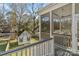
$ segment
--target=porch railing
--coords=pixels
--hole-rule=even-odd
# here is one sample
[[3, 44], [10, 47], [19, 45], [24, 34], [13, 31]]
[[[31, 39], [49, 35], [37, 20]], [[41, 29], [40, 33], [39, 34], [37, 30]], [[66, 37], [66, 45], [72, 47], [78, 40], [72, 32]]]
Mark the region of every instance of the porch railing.
[[54, 36], [54, 42], [55, 48], [54, 52], [55, 50], [55, 55], [58, 56], [79, 56], [79, 54], [75, 53], [72, 51], [71, 40], [71, 35], [58, 34], [55, 33]]
[[52, 40], [54, 39], [44, 39], [44, 40], [31, 44], [26, 46], [22, 46], [18, 48], [4, 52], [0, 53], [0, 56], [47, 56], [51, 54], [52, 54], [52, 48], [51, 50], [52, 45], [51, 47], [52, 43]]
[[58, 34], [54, 34], [54, 43], [55, 43], [59, 45], [64, 46], [66, 48], [71, 48], [71, 35]]
[[66, 47], [56, 44], [55, 45], [55, 56], [79, 56], [79, 53], [75, 53], [70, 49], [69, 51]]
[[[53, 43], [52, 42], [53, 38], [51, 39], [45, 39], [41, 41], [31, 44], [26, 46], [26, 44], [24, 47], [24, 45], [18, 48], [4, 52], [0, 53], [0, 56], [53, 56], [52, 47], [53, 47]], [[62, 44], [58, 44], [54, 43], [55, 52], [54, 50], [55, 57], [56, 56], [71, 56], [71, 55], [75, 56], [79, 56], [79, 54], [74, 53], [71, 51], [67, 50], [67, 48], [66, 47], [61, 45]], [[55, 39], [54, 38], [54, 40], [55, 40]], [[61, 53], [61, 54], [60, 55], [60, 53]]]

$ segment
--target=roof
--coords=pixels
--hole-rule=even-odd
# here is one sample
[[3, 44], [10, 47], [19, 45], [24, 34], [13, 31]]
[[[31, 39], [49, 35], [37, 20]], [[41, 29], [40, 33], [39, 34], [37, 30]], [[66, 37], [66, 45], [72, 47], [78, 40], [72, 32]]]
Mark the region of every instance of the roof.
[[48, 5], [44, 6], [44, 7], [39, 9], [37, 12], [39, 13], [44, 10], [51, 6], [57, 4], [55, 3], [49, 3]]
[[23, 36], [28, 34], [28, 36], [31, 36], [29, 32], [28, 31], [24, 31], [18, 36], [21, 37], [22, 36], [23, 38]]
[[51, 6], [57, 4], [55, 3], [49, 3], [49, 4], [45, 6], [42, 8], [40, 8], [38, 12], [42, 11], [42, 10], [47, 8]]
[[70, 3], [51, 3], [46, 6], [38, 10], [37, 13], [40, 15], [42, 15], [46, 13], [56, 9], [68, 4]]

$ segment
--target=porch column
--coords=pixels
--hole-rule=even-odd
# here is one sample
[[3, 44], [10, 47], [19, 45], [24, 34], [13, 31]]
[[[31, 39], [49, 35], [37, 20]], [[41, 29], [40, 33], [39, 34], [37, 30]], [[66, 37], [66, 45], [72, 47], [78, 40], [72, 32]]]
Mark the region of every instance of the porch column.
[[39, 16], [39, 40], [41, 40], [41, 16]]
[[54, 41], [52, 33], [53, 29], [51, 28], [53, 27], [52, 24], [52, 11], [50, 11], [50, 38], [52, 38], [51, 45], [51, 54], [54, 55]]
[[75, 17], [75, 3], [73, 3], [72, 6], [72, 51], [75, 52], [77, 51], [77, 21]]
[[62, 31], [62, 29], [61, 18], [60, 19], [60, 31]]

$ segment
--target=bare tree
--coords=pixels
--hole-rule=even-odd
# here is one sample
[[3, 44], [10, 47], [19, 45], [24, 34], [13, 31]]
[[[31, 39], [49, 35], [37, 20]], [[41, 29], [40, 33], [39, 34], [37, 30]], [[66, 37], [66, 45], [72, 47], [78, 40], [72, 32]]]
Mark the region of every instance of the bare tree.
[[[37, 11], [41, 8], [42, 8], [44, 4], [43, 3], [39, 3], [35, 4], [36, 3], [30, 3], [29, 5], [28, 3], [27, 10], [30, 14], [32, 18], [32, 22], [33, 20], [32, 25], [33, 29], [32, 27], [32, 33], [35, 34], [35, 28], [36, 30], [39, 26], [38, 25], [38, 20], [35, 18], [38, 16]], [[30, 4], [30, 8], [28, 10], [28, 8]]]

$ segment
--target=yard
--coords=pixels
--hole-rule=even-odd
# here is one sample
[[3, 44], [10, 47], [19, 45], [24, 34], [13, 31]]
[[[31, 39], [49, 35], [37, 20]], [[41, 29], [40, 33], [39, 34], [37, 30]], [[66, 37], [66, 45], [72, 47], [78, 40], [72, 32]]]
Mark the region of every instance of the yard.
[[[14, 43], [10, 43], [10, 49], [15, 49], [13, 48], [19, 47], [18, 44], [18, 42], [12, 42]], [[4, 44], [0, 44], [0, 51], [5, 51], [7, 44], [6, 43]], [[38, 42], [37, 38], [33, 38], [30, 40], [30, 44], [37, 42]]]

